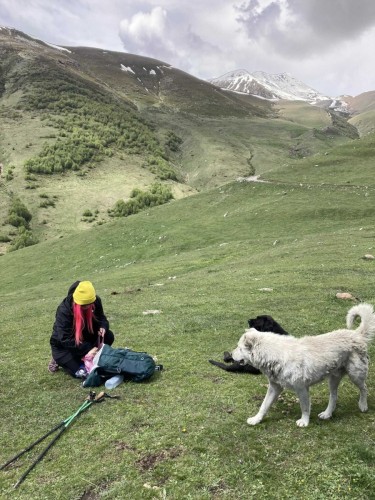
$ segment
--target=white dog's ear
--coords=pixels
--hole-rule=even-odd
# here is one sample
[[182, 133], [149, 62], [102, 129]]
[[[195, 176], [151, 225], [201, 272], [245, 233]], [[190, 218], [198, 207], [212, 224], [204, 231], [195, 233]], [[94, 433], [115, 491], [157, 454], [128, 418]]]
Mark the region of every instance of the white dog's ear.
[[253, 336], [252, 336], [250, 331], [246, 331], [244, 335], [244, 342], [245, 346], [249, 349], [251, 349], [253, 344]]

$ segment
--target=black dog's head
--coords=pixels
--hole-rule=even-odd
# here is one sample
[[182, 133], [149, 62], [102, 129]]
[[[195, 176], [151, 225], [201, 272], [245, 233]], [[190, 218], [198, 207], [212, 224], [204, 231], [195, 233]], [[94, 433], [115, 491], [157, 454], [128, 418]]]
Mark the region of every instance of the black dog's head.
[[[289, 335], [271, 316], [267, 315], [261, 315], [254, 318], [248, 320], [248, 324], [250, 328], [254, 328], [260, 332], [271, 332], [282, 335]], [[222, 369], [232, 372], [238, 372], [256, 374], [262, 373], [256, 368], [249, 364], [242, 364], [233, 360], [231, 352], [224, 352], [224, 358], [223, 358], [226, 363], [232, 363], [229, 365], [225, 365], [222, 363], [213, 360], [209, 360], [210, 363], [217, 366]]]
[[[254, 318], [248, 319], [248, 324], [250, 328], [254, 328], [258, 331], [263, 332], [271, 332], [282, 335], [289, 335], [271, 316], [267, 315], [261, 315]], [[223, 358], [226, 363], [229, 363], [234, 361], [232, 357], [231, 352], [224, 352], [224, 358]]]
[[261, 332], [271, 332], [276, 333], [282, 335], [288, 335], [288, 332], [285, 331], [271, 316], [267, 315], [261, 315], [254, 318], [248, 319], [248, 324], [250, 328], [254, 328]]

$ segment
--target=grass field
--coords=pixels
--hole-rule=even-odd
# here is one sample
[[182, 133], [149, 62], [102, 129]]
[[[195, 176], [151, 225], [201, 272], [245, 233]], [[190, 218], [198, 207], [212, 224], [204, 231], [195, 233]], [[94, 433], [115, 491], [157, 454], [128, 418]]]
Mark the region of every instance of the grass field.
[[326, 151], [321, 151], [310, 157], [296, 162], [290, 161], [281, 169], [276, 172], [267, 172], [264, 176], [265, 179], [298, 183], [307, 183], [307, 184], [341, 186], [355, 185], [367, 187], [373, 185], [373, 177], [375, 169], [374, 160], [375, 134], [369, 134], [364, 137], [339, 146]]
[[[2, 383], [0, 414], [1, 441], [0, 459], [2, 463], [77, 409], [89, 392], [64, 373], [49, 374], [46, 367], [50, 358], [49, 339], [56, 309], [71, 283], [77, 279], [92, 279], [116, 336], [116, 346], [144, 350], [156, 356], [166, 369], [145, 384], [123, 383], [113, 392], [121, 397], [92, 407], [78, 419], [16, 491], [13, 486], [37, 451], [0, 473], [1, 498], [23, 499], [252, 499], [374, 499], [375, 347], [370, 347], [369, 412], [362, 415], [357, 408], [358, 391], [345, 379], [340, 387], [338, 407], [331, 421], [319, 421], [317, 415], [326, 406], [328, 395], [327, 383], [311, 389], [312, 410], [310, 427], [300, 430], [295, 423], [300, 411], [295, 395], [286, 390], [260, 426], [249, 427], [245, 420], [256, 412], [266, 390], [266, 377], [226, 373], [208, 363], [208, 359], [221, 360], [224, 351], [233, 348], [247, 325], [247, 318], [270, 313], [286, 330], [298, 336], [321, 333], [343, 327], [347, 310], [356, 302], [337, 300], [336, 292], [349, 292], [362, 301], [375, 304], [374, 261], [363, 260], [364, 254], [375, 252], [373, 169], [367, 158], [367, 146], [358, 141], [356, 149], [348, 150], [341, 160], [337, 151], [336, 175], [332, 180], [327, 163], [319, 183], [313, 165], [305, 160], [277, 173], [272, 183], [231, 183], [133, 216], [1, 256], [0, 260], [2, 343], [0, 372]], [[159, 310], [161, 314], [143, 315], [147, 310]], [[356, 166], [357, 177], [347, 165]]]
[[308, 127], [322, 128], [331, 124], [331, 120], [326, 110], [311, 105], [302, 101], [281, 101], [275, 105], [281, 117], [296, 123], [302, 124]]

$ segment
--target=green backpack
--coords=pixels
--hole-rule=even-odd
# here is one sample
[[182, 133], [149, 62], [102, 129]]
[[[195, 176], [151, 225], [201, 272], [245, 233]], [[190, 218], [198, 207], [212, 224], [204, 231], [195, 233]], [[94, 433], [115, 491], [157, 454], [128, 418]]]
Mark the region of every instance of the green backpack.
[[117, 374], [122, 374], [128, 380], [135, 382], [140, 382], [149, 379], [155, 371], [162, 369], [161, 365], [157, 365], [151, 355], [144, 352], [138, 352], [125, 348], [126, 349], [119, 348], [115, 349], [105, 343], [99, 358], [97, 367], [91, 372], [83, 383], [83, 387], [92, 387], [101, 385], [103, 381]]

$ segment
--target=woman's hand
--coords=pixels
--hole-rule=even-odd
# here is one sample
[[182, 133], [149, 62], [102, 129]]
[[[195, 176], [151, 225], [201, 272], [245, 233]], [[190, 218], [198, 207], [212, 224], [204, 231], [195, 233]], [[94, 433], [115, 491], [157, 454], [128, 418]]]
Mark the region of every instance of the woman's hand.
[[104, 343], [104, 338], [106, 331], [104, 327], [101, 327], [98, 332], [98, 347], [101, 348]]
[[96, 347], [93, 348], [86, 354], [90, 356], [96, 356], [94, 355], [98, 352], [98, 348]]

